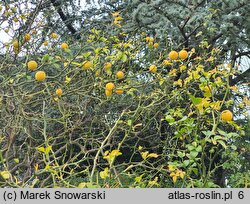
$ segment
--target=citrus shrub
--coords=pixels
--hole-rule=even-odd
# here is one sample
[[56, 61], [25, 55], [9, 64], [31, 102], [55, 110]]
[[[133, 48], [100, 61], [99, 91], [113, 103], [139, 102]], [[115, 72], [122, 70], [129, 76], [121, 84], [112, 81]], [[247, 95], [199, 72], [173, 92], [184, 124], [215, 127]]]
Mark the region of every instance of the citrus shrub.
[[[5, 130], [0, 133], [1, 156], [1, 176], [0, 185], [16, 187], [180, 187], [224, 187], [217, 180], [226, 172], [236, 171], [238, 162], [237, 157], [241, 154], [234, 142], [245, 132], [233, 119], [237, 114], [233, 112], [239, 107], [230, 99], [236, 88], [231, 87], [227, 80], [237, 71], [234, 67], [229, 68], [222, 62], [215, 60], [220, 53], [218, 49], [214, 49], [210, 52], [206, 49], [200, 54], [194, 48], [186, 49], [175, 47], [179, 52], [163, 48], [157, 45], [154, 37], [148, 37], [144, 34], [130, 35], [122, 31], [122, 16], [118, 13], [113, 13], [113, 29], [117, 32], [112, 35], [92, 28], [88, 34], [84, 33], [81, 40], [74, 42], [68, 35], [66, 39], [60, 39], [59, 32], [53, 31], [37, 52], [26, 58], [19, 54], [14, 66], [9, 54], [5, 55], [4, 65], [0, 67], [1, 85], [1, 113], [0, 130]], [[30, 51], [24, 45], [21, 52]], [[227, 179], [230, 183], [231, 175], [227, 174]], [[61, 41], [68, 43], [62, 47]], [[19, 48], [17, 42], [12, 46]], [[39, 65], [39, 71], [33, 72]], [[59, 46], [50, 46], [54, 43]]]

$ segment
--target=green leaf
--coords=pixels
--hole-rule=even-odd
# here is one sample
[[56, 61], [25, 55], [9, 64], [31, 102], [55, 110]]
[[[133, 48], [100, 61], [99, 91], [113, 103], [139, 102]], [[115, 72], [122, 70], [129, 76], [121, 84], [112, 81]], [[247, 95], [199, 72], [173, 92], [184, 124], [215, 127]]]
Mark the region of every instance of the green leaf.
[[198, 175], [198, 169], [196, 168], [192, 168], [192, 170], [194, 173], [194, 174]]
[[83, 53], [84, 58], [85, 57], [89, 57], [91, 54], [91, 52], [85, 52], [87, 53]]
[[226, 150], [227, 146], [224, 141], [221, 140], [217, 140], [218, 143], [222, 145]]
[[189, 164], [190, 162], [190, 160], [184, 160], [184, 162], [183, 163], [186, 168]]
[[231, 147], [233, 150], [237, 150], [237, 147], [235, 145], [231, 145]]
[[226, 139], [220, 136], [216, 135], [214, 138], [215, 141], [220, 140], [224, 140]]
[[166, 115], [165, 118], [166, 120], [170, 125], [174, 123], [175, 121], [175, 119], [170, 115]]
[[43, 56], [42, 61], [46, 62], [47, 61], [48, 61], [50, 57], [49, 56], [48, 54], [47, 54]]
[[127, 122], [128, 126], [132, 126], [132, 120], [128, 120]]
[[203, 134], [207, 137], [209, 137], [213, 135], [213, 132], [211, 131], [202, 131]]
[[178, 151], [177, 153], [178, 157], [183, 158], [185, 155], [185, 153], [183, 152]]
[[223, 136], [227, 136], [227, 133], [219, 129], [218, 130], [219, 134]]
[[192, 145], [189, 144], [185, 146], [189, 149], [187, 150], [191, 151], [195, 149], [196, 148]]
[[202, 147], [199, 145], [196, 149], [197, 152], [201, 152], [202, 151]]
[[127, 61], [127, 56], [124, 52], [121, 58], [122, 61], [125, 62]]
[[116, 60], [118, 60], [122, 59], [123, 53], [124, 52], [118, 51], [117, 55], [116, 56]]
[[60, 65], [55, 63], [53, 64], [56, 69], [59, 69], [60, 67]]
[[195, 158], [198, 156], [198, 152], [194, 150], [195, 151], [191, 151], [190, 153], [190, 157], [194, 159]]
[[202, 102], [202, 98], [197, 97], [199, 98], [197, 98], [192, 95], [189, 95], [190, 98], [193, 104], [196, 105], [200, 104]]
[[179, 122], [185, 121], [189, 118], [186, 116], [183, 117], [183, 118], [178, 121]]

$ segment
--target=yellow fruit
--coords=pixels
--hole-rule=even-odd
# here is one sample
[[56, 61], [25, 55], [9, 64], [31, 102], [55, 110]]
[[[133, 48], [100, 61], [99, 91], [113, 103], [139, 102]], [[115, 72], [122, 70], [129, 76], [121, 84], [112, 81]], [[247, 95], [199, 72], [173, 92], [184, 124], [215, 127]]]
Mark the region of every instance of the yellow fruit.
[[61, 46], [62, 49], [68, 49], [69, 47], [67, 43], [62, 43]]
[[221, 120], [224, 121], [232, 121], [233, 117], [233, 115], [231, 111], [229, 110], [224, 110], [223, 112], [222, 110], [221, 116]]
[[13, 43], [13, 47], [17, 49], [19, 48], [19, 44], [17, 40], [16, 39]]
[[124, 72], [120, 71], [119, 70], [116, 74], [117, 78], [120, 79], [124, 78]]
[[188, 57], [188, 52], [185, 50], [181, 50], [179, 53], [179, 58], [183, 60], [187, 59]]
[[149, 42], [153, 43], [154, 42], [154, 38], [152, 37], [150, 37], [149, 40]]
[[37, 62], [32, 60], [33, 61], [29, 61], [27, 64], [28, 69], [32, 71], [36, 69], [38, 65]]
[[45, 80], [46, 76], [46, 73], [43, 71], [38, 71], [37, 73], [36, 71], [35, 78], [37, 81], [41, 81]]
[[26, 42], [30, 40], [31, 38], [30, 34], [25, 34], [24, 39]]
[[48, 41], [44, 41], [43, 44], [44, 46], [48, 46]]
[[112, 90], [107, 90], [106, 88], [105, 93], [105, 95], [108, 97], [112, 95]]
[[159, 45], [158, 43], [154, 43], [153, 47], [154, 45], [154, 49], [155, 47], [156, 49], [160, 46]]
[[148, 45], [148, 47], [152, 47], [153, 46], [153, 42], [149, 42]]
[[56, 95], [60, 97], [61, 96], [63, 92], [61, 88], [58, 88], [56, 91]]
[[178, 58], [178, 52], [174, 51], [171, 51], [169, 54], [169, 58], [172, 60], [177, 60]]
[[88, 61], [86, 61], [85, 63], [84, 61], [83, 68], [84, 69], [86, 70], [89, 69], [93, 66], [92, 62]]
[[112, 91], [115, 87], [114, 83], [110, 82], [106, 84], [106, 90]]
[[106, 62], [104, 65], [104, 69], [107, 71], [111, 69], [112, 64], [110, 62]]
[[123, 92], [123, 89], [116, 89], [116, 94], [120, 95], [123, 94], [124, 90]]
[[156, 65], [152, 65], [149, 67], [149, 71], [152, 73], [156, 73], [157, 72], [157, 68]]
[[56, 39], [57, 38], [57, 34], [55, 33], [51, 33], [50, 37], [53, 39]]
[[154, 42], [154, 38], [153, 37], [149, 37], [149, 36], [145, 38], [146, 42], [150, 42], [153, 43]]
[[96, 70], [95, 75], [96, 77], [100, 76], [100, 72], [101, 74], [100, 70]]

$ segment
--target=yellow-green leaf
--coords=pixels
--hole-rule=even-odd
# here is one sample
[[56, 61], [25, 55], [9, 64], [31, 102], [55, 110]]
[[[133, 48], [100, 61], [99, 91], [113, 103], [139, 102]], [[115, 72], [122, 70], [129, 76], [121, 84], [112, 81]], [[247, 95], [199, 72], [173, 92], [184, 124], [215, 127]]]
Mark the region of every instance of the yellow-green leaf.
[[109, 175], [109, 170], [107, 166], [104, 170], [105, 171], [101, 171], [100, 173], [100, 177], [103, 179], [106, 179]]
[[43, 147], [38, 147], [37, 150], [41, 152], [45, 153], [45, 148]]
[[4, 171], [0, 172], [0, 174], [2, 177], [3, 178], [6, 180], [10, 178], [11, 176], [10, 172], [8, 171]]
[[155, 153], [151, 153], [147, 155], [147, 158], [157, 158], [159, 156]]

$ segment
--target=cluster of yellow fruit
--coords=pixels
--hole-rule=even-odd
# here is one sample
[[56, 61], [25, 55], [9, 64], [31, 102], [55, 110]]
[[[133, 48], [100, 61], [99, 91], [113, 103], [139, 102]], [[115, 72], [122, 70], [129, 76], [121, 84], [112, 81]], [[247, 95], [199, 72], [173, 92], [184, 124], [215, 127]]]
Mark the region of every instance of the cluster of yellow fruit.
[[[35, 79], [38, 81], [44, 81], [46, 77], [46, 73], [43, 71], [37, 71], [35, 75]], [[34, 71], [38, 66], [37, 62], [33, 60], [32, 60], [28, 62], [27, 65], [28, 69], [32, 71]]]
[[[21, 46], [17, 39], [15, 39], [12, 44], [14, 49], [14, 52], [17, 53], [20, 51]], [[28, 34], [25, 34], [23, 38], [24, 42], [24, 43], [29, 41], [31, 39], [31, 35], [27, 33]]]
[[159, 43], [154, 43], [154, 38], [152, 37], [147, 36], [145, 39], [148, 44], [149, 47], [153, 46], [156, 50], [159, 46]]
[[[181, 50], [179, 53], [175, 51], [171, 51], [168, 56], [170, 56], [168, 57], [172, 60], [177, 60], [179, 57], [182, 61], [183, 60], [187, 59], [189, 54], [188, 53], [186, 50]], [[154, 73], [158, 72], [157, 71], [157, 66], [155, 65], [151, 65], [149, 68], [149, 72]], [[163, 63], [163, 65], [172, 65], [172, 63], [167, 60], [164, 60]], [[148, 37], [146, 39], [147, 41], [151, 41], [149, 40], [152, 38]]]
[[[106, 84], [105, 93], [107, 97], [111, 96], [113, 92], [113, 90], [115, 87], [114, 83], [110, 83], [112, 82]], [[110, 62], [106, 62], [103, 67], [103, 68], [107, 73], [111, 72], [111, 70], [112, 64]], [[123, 71], [120, 71], [116, 72], [116, 78], [120, 80], [124, 78], [125, 76], [124, 72]], [[116, 91], [115, 89], [116, 94], [120, 95], [124, 92], [122, 88], [116, 88]], [[96, 75], [99, 75], [100, 73], [99, 69], [98, 71], [97, 69]]]
[[[35, 75], [35, 79], [38, 81], [44, 81], [46, 78], [46, 73], [43, 71], [37, 71]], [[27, 66], [30, 71], [34, 71], [38, 66], [37, 62], [33, 60], [32, 60], [28, 62], [27, 65]], [[59, 89], [56, 89], [56, 95], [60, 97], [61, 96], [63, 92], [61, 88], [57, 88]]]
[[[111, 82], [110, 82], [106, 84], [105, 89], [105, 95], [108, 97], [112, 95], [113, 91], [115, 88], [115, 84]], [[122, 71], [118, 71], [116, 74], [117, 79], [123, 79], [125, 76], [124, 72]], [[124, 89], [118, 88], [115, 90], [116, 94], [120, 95], [123, 94], [124, 91], [122, 90]], [[105, 62], [104, 69], [106, 70], [110, 70], [111, 66], [111, 63], [107, 62], [106, 64]]]
[[175, 51], [174, 50], [169, 53], [169, 58], [172, 60], [177, 60], [179, 57], [182, 61], [183, 60], [187, 59], [189, 54], [188, 53], [187, 51], [183, 49], [184, 50], [182, 50], [178, 53], [179, 52]]

